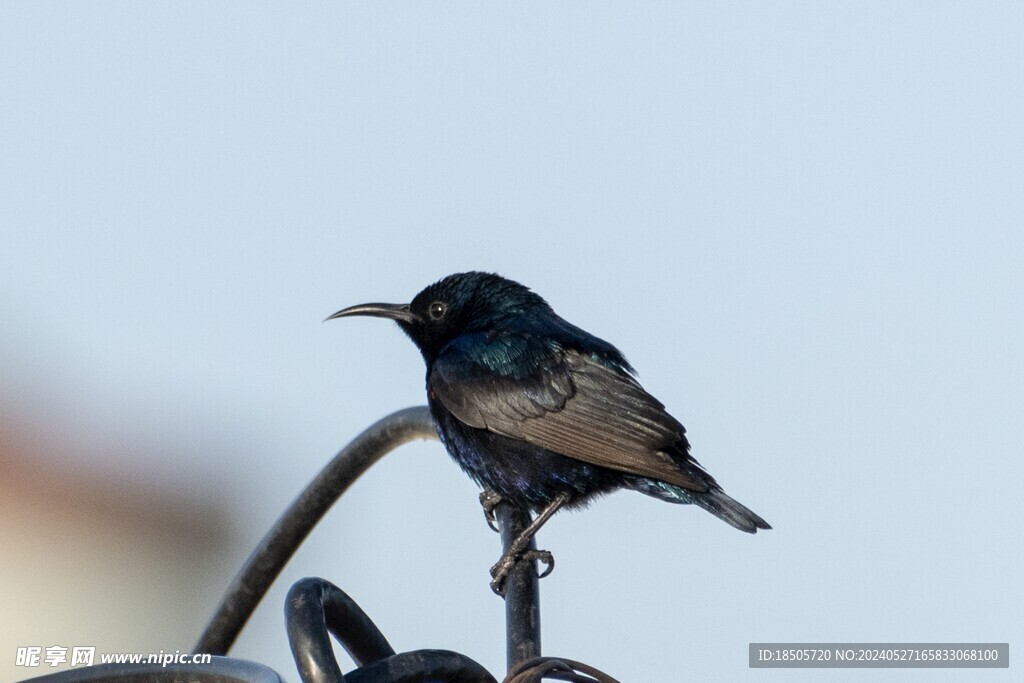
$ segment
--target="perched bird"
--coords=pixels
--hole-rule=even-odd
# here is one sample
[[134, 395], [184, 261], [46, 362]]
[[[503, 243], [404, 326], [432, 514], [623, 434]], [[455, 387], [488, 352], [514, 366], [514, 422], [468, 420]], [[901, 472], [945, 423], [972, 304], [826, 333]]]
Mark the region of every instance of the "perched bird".
[[[561, 507], [580, 507], [597, 495], [626, 488], [673, 503], [698, 505], [736, 528], [749, 533], [771, 528], [762, 518], [724, 493], [716, 481], [691, 455], [684, 427], [635, 380], [635, 372], [619, 349], [560, 318], [542, 298], [523, 285], [491, 273], [469, 272], [450, 275], [424, 289], [408, 304], [363, 304], [339, 310], [327, 319], [361, 315], [393, 319], [419, 348], [425, 361], [428, 402], [439, 437], [452, 457], [484, 490], [481, 499], [492, 522], [491, 507], [500, 499], [538, 514], [492, 569], [492, 588], [500, 594], [507, 574], [542, 524]], [[551, 555], [540, 550], [540, 558], [552, 565]]]

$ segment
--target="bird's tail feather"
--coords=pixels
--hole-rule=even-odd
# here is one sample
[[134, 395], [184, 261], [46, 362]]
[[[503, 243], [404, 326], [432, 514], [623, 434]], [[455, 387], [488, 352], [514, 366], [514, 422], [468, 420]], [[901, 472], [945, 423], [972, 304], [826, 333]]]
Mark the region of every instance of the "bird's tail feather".
[[694, 503], [738, 529], [750, 533], [755, 533], [759, 529], [767, 530], [772, 528], [765, 520], [745, 506], [729, 496], [719, 489], [714, 491], [693, 495]]
[[691, 491], [668, 483], [647, 479], [639, 478], [632, 483], [634, 489], [669, 502], [684, 504], [695, 504], [738, 529], [750, 533], [755, 533], [759, 529], [767, 530], [772, 528], [764, 519], [717, 488], [704, 492]]

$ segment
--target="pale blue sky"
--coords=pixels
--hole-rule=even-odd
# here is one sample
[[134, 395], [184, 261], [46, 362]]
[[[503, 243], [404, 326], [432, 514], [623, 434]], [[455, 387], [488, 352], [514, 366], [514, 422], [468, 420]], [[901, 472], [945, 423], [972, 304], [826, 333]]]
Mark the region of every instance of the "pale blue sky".
[[[1022, 641], [1020, 540], [1024, 319], [1024, 5], [1017, 3], [288, 3], [3, 3], [0, 13], [0, 366], [5, 398], [60, 430], [83, 425], [117, 439], [141, 477], [161, 477], [193, 495], [230, 499], [253, 542], [335, 450], [382, 414], [423, 401], [423, 363], [394, 325], [369, 319], [320, 323], [342, 305], [408, 299], [429, 282], [457, 270], [490, 269], [534, 287], [566, 318], [621, 347], [645, 383], [688, 428], [696, 455], [730, 492], [776, 527], [751, 538], [700, 512], [624, 492], [552, 521], [539, 537], [559, 566], [541, 585], [545, 652], [582, 660], [625, 680], [791, 681], [794, 672], [747, 670], [746, 647], [755, 641]], [[499, 544], [479, 513], [475, 487], [434, 442], [402, 448], [356, 485], [289, 566], [232, 654], [262, 661], [295, 681], [281, 616], [284, 592], [302, 575], [323, 575], [359, 600], [399, 651], [431, 647], [462, 651], [500, 675], [504, 663], [503, 609], [486, 584]], [[967, 680], [965, 671], [870, 673], [872, 680]], [[199, 630], [154, 643], [154, 650], [190, 646]], [[213, 607], [197, 603], [201, 625]]]

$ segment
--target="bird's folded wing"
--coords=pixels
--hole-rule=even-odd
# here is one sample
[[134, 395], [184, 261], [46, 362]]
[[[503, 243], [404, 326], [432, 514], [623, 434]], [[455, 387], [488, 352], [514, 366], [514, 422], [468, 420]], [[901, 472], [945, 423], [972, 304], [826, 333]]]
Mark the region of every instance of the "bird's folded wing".
[[[520, 361], [506, 372], [480, 355], [480, 349], [450, 348], [433, 363], [428, 381], [432, 394], [458, 419], [471, 426], [528, 442], [572, 458], [627, 473], [650, 477], [696, 491], [707, 491], [706, 479], [685, 472], [664, 450], [682, 441], [685, 429], [630, 376], [576, 351], [551, 348], [529, 354], [528, 372]], [[700, 466], [688, 459], [698, 473]]]

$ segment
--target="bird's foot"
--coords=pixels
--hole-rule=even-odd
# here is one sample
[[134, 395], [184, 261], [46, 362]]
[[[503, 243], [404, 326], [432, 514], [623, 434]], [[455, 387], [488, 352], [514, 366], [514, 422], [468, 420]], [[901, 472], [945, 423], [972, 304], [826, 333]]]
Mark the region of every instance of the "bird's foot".
[[552, 553], [546, 550], [528, 550], [519, 554], [509, 552], [504, 554], [490, 570], [492, 578], [490, 585], [493, 592], [500, 596], [504, 596], [508, 576], [516, 563], [522, 560], [530, 562], [539, 561], [546, 565], [538, 577], [543, 578], [547, 576], [553, 571], [555, 563]]
[[485, 518], [489, 527], [495, 532], [499, 532], [495, 513], [495, 509], [503, 500], [500, 494], [489, 490], [483, 490], [479, 496], [479, 500], [484, 512]]

